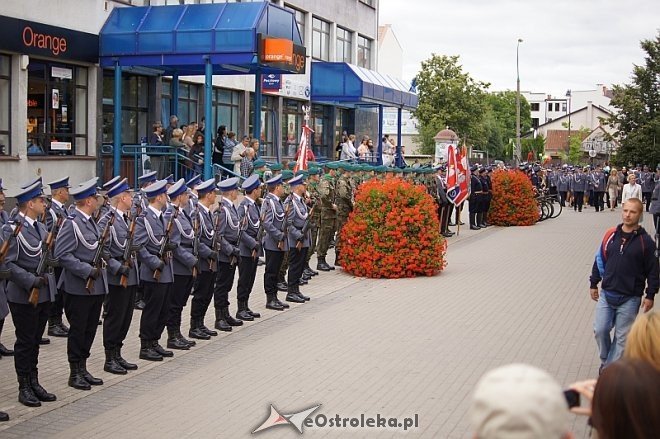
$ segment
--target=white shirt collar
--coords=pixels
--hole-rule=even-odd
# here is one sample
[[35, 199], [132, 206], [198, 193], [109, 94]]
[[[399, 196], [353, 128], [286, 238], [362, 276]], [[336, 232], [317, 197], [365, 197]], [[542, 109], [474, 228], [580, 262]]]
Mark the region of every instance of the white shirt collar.
[[84, 218], [88, 221], [90, 220], [91, 216], [80, 210], [81, 209], [76, 208], [76, 211], [83, 215]]
[[251, 204], [255, 204], [255, 201], [251, 199], [252, 198], [246, 196], [245, 199], [246, 200], [248, 200]]
[[62, 203], [55, 199], [51, 199], [52, 203], [62, 209], [64, 208], [64, 207], [63, 203]]
[[162, 215], [162, 212], [154, 207], [154, 206], [150, 204], [148, 207], [149, 209], [153, 211], [156, 216], [159, 217]]
[[206, 207], [203, 203], [199, 202], [201, 203], [198, 203], [199, 208], [203, 209], [206, 213], [210, 213], [210, 209]]
[[24, 220], [28, 222], [28, 224], [34, 228], [36, 228], [35, 224], [36, 222], [36, 220], [28, 217], [24, 214], [23, 213], [19, 213], [20, 216], [23, 217]]

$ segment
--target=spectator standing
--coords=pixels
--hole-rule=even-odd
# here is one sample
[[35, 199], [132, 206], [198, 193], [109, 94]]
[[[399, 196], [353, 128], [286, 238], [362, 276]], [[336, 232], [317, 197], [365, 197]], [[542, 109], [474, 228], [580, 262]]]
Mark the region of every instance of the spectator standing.
[[357, 157], [357, 151], [354, 145], [355, 135], [351, 133], [345, 140], [342, 144], [342, 147], [340, 156], [340, 160], [355, 160]]
[[[188, 156], [189, 150], [183, 142], [184, 132], [182, 129], [178, 128], [174, 130], [170, 139], [169, 146], [172, 147], [171, 152], [175, 152], [180, 151], [183, 155]], [[169, 162], [169, 157], [163, 157], [166, 159], [165, 164], [167, 168], [160, 178], [163, 178], [173, 172], [173, 168], [173, 164]]]
[[[221, 160], [221, 165], [228, 170], [233, 170], [233, 164], [231, 158], [233, 150], [237, 143], [236, 138], [236, 134], [233, 132], [229, 132], [225, 141], [223, 153]], [[227, 174], [228, 178], [231, 175]]]
[[367, 136], [363, 136], [361, 144], [359, 145], [357, 149], [357, 153], [360, 159], [363, 160], [367, 160], [368, 155], [370, 151], [368, 145], [369, 137]]
[[223, 154], [225, 150], [227, 141], [227, 137], [226, 128], [223, 124], [217, 128], [217, 135], [214, 143], [214, 147], [212, 159], [212, 163], [223, 165]]
[[619, 183], [619, 177], [617, 174], [617, 170], [613, 168], [610, 172], [607, 181], [607, 186], [606, 186], [609, 199], [610, 209], [612, 211], [617, 207], [618, 193], [620, 188]]
[[[165, 169], [167, 165], [167, 157], [161, 154], [166, 151], [162, 148], [147, 148], [148, 154], [150, 158], [151, 170], [156, 171], [158, 178], [163, 178], [165, 175]], [[160, 147], [165, 146], [162, 132], [163, 128], [161, 122], [155, 122], [153, 125], [153, 131], [149, 138], [148, 145]]]
[[162, 141], [164, 146], [165, 145], [169, 145], [170, 140], [172, 136], [174, 129], [178, 128], [178, 122], [179, 124], [178, 117], [175, 115], [171, 115], [169, 120], [169, 124], [165, 132]]
[[[594, 322], [594, 332], [600, 354], [601, 364], [600, 370], [622, 357], [628, 333], [639, 311], [641, 303], [643, 312], [648, 312], [653, 307], [654, 297], [659, 287], [659, 272], [658, 259], [654, 253], [654, 241], [646, 232], [640, 223], [642, 217], [643, 207], [641, 200], [632, 197], [622, 205], [622, 223], [606, 232], [595, 258], [590, 279], [590, 296], [597, 304]], [[609, 335], [614, 328], [614, 339]], [[601, 291], [597, 285], [602, 281]], [[647, 296], [642, 300], [643, 293]]]
[[242, 141], [234, 146], [231, 157], [231, 161], [233, 162], [234, 169], [234, 173], [241, 176], [241, 162], [246, 150], [250, 143], [250, 138], [247, 136], [243, 136]]
[[[205, 139], [203, 135], [198, 133], [195, 137], [195, 142], [190, 149], [188, 154], [188, 158], [192, 161], [193, 165], [193, 172], [196, 174], [202, 174], [202, 170], [204, 153], [204, 147]], [[186, 175], [186, 181], [194, 176], [193, 175]]]
[[[241, 176], [245, 178], [249, 177], [252, 173], [254, 169], [253, 160], [255, 156], [255, 149], [251, 146], [246, 148], [243, 155], [242, 159], [240, 163], [240, 172]], [[256, 141], [258, 148], [258, 142], [255, 138], [250, 144], [252, 145]]]
[[637, 179], [634, 173], [630, 173], [628, 176], [628, 183], [623, 186], [622, 195], [622, 204], [626, 202], [629, 198], [635, 198], [641, 200], [642, 198], [642, 190], [641, 186], [637, 183]]
[[654, 367], [660, 372], [660, 313], [654, 309], [638, 316], [633, 324], [629, 333], [624, 353], [624, 358], [635, 359], [646, 361]]
[[[653, 221], [655, 226], [656, 234], [660, 234], [660, 177], [655, 183], [654, 191], [652, 193], [651, 200], [652, 200], [649, 212], [653, 215]], [[657, 174], [660, 174], [660, 167], [659, 165]]]

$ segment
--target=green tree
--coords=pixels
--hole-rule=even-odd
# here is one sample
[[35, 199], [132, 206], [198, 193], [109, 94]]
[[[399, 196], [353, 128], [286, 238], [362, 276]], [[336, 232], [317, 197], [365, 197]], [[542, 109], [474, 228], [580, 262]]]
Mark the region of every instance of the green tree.
[[[494, 119], [499, 126], [502, 137], [502, 144], [508, 143], [509, 139], [516, 139], [516, 91], [502, 91], [488, 94], [487, 100], [489, 107]], [[531, 106], [522, 95], [520, 100], [521, 128], [521, 134], [529, 131], [532, 127], [531, 112]]]
[[521, 159], [526, 162], [529, 152], [531, 152], [534, 158], [533, 161], [540, 161], [540, 155], [544, 154], [545, 148], [545, 136], [539, 135], [535, 138], [527, 138], [521, 139]]
[[419, 102], [414, 114], [420, 123], [420, 134], [421, 152], [433, 155], [434, 147], [433, 137], [441, 130], [448, 126], [458, 134], [464, 141], [467, 137], [469, 144], [486, 145], [488, 137], [488, 132], [484, 122], [484, 115], [487, 109], [485, 97], [489, 84], [474, 80], [468, 73], [464, 72], [457, 56], [448, 56], [432, 54], [431, 58], [422, 62], [422, 67], [416, 78]]
[[582, 148], [582, 141], [589, 135], [590, 131], [589, 129], [583, 127], [576, 131], [572, 131], [569, 143], [568, 162], [574, 165], [584, 164], [584, 160], [585, 156], [584, 152]]
[[621, 145], [613, 161], [618, 165], [639, 164], [643, 163], [654, 166], [660, 162], [660, 148], [658, 144], [660, 140], [660, 30], [654, 39], [644, 40], [639, 44], [646, 53], [644, 66], [634, 65], [631, 84], [617, 85], [613, 87], [613, 98], [610, 105], [620, 110], [615, 114], [606, 121], [615, 129], [613, 136]]

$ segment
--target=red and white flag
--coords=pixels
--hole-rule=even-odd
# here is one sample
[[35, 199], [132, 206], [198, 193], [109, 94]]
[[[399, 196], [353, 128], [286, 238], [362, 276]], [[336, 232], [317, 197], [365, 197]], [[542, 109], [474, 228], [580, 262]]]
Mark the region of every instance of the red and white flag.
[[298, 151], [297, 156], [296, 164], [293, 170], [294, 173], [300, 170], [306, 170], [308, 167], [308, 159], [314, 160], [314, 156], [311, 150], [310, 145], [310, 140], [313, 130], [306, 125], [303, 125], [303, 131], [301, 137], [300, 146]]
[[448, 160], [447, 179], [447, 195], [449, 200], [455, 205], [459, 205], [468, 198], [470, 193], [469, 176], [469, 164], [465, 145], [460, 152], [453, 145], [449, 145], [447, 153]]

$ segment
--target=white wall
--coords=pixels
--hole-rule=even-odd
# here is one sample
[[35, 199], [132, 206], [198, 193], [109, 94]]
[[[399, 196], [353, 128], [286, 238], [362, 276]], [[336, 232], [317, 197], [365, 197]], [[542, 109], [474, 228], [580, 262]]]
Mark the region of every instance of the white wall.
[[384, 74], [397, 78], [402, 78], [403, 74], [403, 50], [390, 25], [385, 25], [386, 29], [383, 36], [382, 40], [378, 42], [378, 60], [377, 71]]

